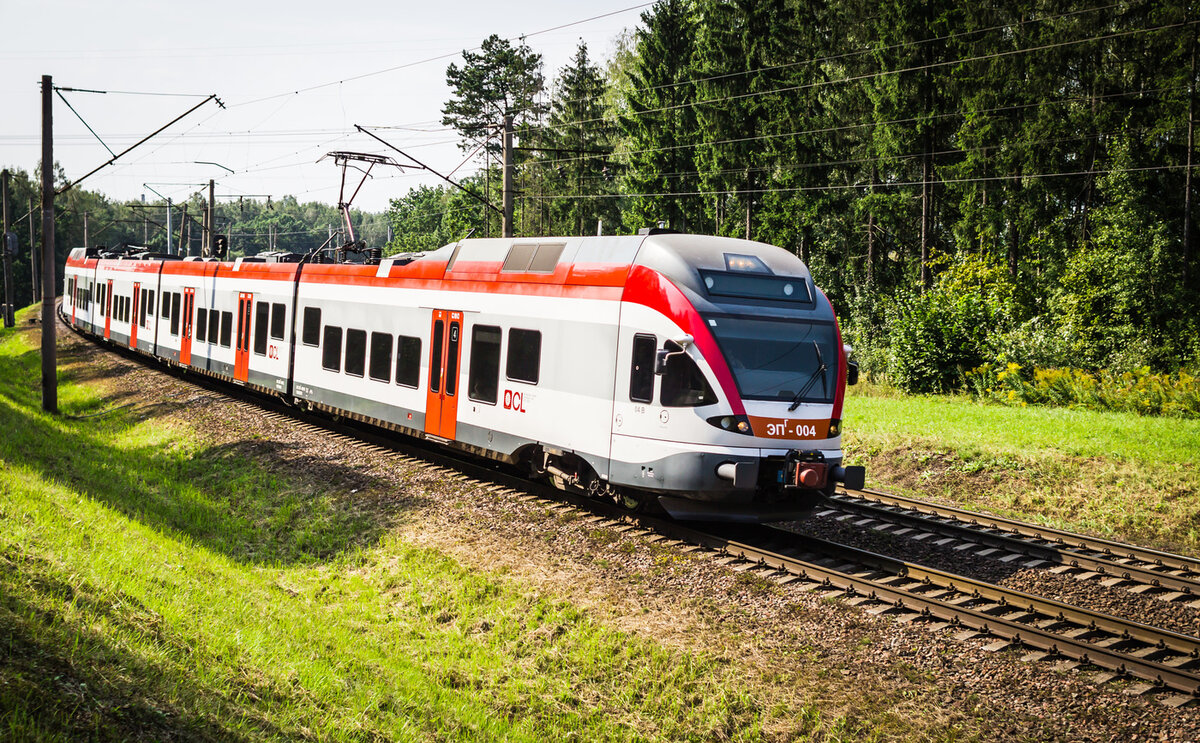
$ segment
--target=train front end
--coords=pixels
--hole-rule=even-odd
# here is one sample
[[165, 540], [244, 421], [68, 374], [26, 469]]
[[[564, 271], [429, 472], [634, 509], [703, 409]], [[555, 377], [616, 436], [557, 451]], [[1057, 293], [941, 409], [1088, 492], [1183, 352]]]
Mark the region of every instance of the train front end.
[[694, 235], [663, 234], [649, 236], [640, 249], [627, 298], [659, 312], [661, 326], [654, 361], [660, 420], [656, 443], [643, 443], [642, 451], [657, 451], [655, 466], [664, 474], [657, 488], [659, 504], [675, 518], [763, 521], [801, 519], [840, 483], [852, 488], [863, 487], [864, 468], [843, 465], [841, 421], [846, 385], [857, 380], [857, 366], [849, 359], [831, 303], [815, 285], [805, 264], [788, 251], [764, 243]]

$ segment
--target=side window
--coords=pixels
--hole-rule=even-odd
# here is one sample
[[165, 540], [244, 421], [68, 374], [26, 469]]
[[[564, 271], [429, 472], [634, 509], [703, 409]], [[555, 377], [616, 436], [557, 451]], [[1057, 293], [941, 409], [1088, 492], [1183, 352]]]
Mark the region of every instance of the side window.
[[219, 343], [219, 338], [221, 323], [221, 313], [216, 308], [211, 308], [208, 313], [209, 317], [209, 339], [211, 343]]
[[719, 400], [693, 359], [685, 353], [668, 356], [662, 380], [660, 392], [660, 401], [663, 406], [672, 407], [695, 407], [713, 404]]
[[155, 303], [155, 291], [151, 289], [148, 293], [147, 306], [147, 311], [149, 315], [153, 316], [155, 311], [154, 307]]
[[232, 337], [233, 315], [232, 311], [225, 311], [221, 313], [220, 336], [220, 345], [225, 348], [231, 348]]
[[273, 303], [271, 306], [271, 317], [270, 334], [272, 338], [280, 340], [284, 339], [284, 335], [286, 322], [286, 306], [282, 303]]
[[346, 334], [345, 363], [345, 373], [351, 375], [360, 377], [364, 376], [366, 347], [366, 331], [359, 329], [347, 329]]
[[632, 362], [629, 398], [631, 402], [652, 402], [653, 398], [654, 379], [653, 368], [657, 341], [654, 335], [638, 334], [634, 336], [632, 351]]
[[478, 325], [473, 328], [470, 354], [469, 381], [468, 396], [473, 400], [493, 404], [497, 401], [500, 353], [502, 334], [500, 327]]
[[431, 343], [430, 378], [429, 387], [430, 391], [435, 393], [440, 392], [441, 385], [442, 356], [445, 325], [443, 320], [439, 319], [434, 322]]
[[181, 295], [181, 293], [172, 293], [171, 298], [171, 314], [170, 333], [173, 335], [178, 335], [179, 330]]
[[139, 307], [139, 324], [146, 327], [147, 321], [147, 307], [149, 290], [145, 289], [141, 289], [141, 293]]
[[321, 309], [318, 307], [304, 307], [304, 319], [302, 337], [302, 341], [305, 345], [314, 346], [320, 345], [321, 318]]
[[341, 358], [342, 328], [335, 326], [325, 326], [323, 341], [322, 365], [324, 369], [337, 372], [341, 370]]
[[453, 319], [449, 324], [446, 363], [446, 373], [445, 390], [447, 395], [455, 395], [459, 372], [458, 368], [459, 356], [459, 347], [461, 340], [461, 323]]
[[371, 335], [369, 376], [373, 379], [387, 383], [391, 381], [393, 336], [388, 333], [373, 332]]
[[171, 295], [169, 292], [163, 294], [163, 300], [161, 304], [161, 316], [164, 318], [170, 318], [170, 299]]
[[207, 337], [207, 329], [209, 313], [201, 307], [197, 312], [195, 335], [196, 340], [200, 342], [205, 342]]
[[254, 354], [266, 356], [268, 340], [267, 339], [269, 319], [270, 307], [268, 303], [260, 301], [256, 303], [256, 314], [254, 324]]
[[421, 339], [417, 337], [402, 336], [398, 336], [396, 367], [396, 384], [416, 388], [419, 384], [419, 365], [421, 354]]
[[541, 340], [541, 335], [540, 331], [515, 328], [510, 331], [506, 367], [506, 375], [508, 379], [536, 385], [539, 380]]

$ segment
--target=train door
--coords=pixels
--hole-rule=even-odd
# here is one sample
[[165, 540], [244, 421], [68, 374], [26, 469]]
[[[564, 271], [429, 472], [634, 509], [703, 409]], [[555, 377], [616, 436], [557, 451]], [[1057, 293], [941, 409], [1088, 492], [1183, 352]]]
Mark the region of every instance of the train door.
[[180, 365], [190, 365], [190, 359], [192, 340], [192, 330], [194, 314], [194, 302], [195, 288], [185, 288], [183, 291], [179, 361]]
[[111, 335], [111, 314], [112, 304], [113, 280], [109, 279], [107, 283], [104, 300], [104, 335], [105, 339], [110, 339]]
[[237, 333], [235, 348], [235, 366], [234, 375], [235, 379], [244, 382], [248, 380], [248, 374], [251, 328], [251, 319], [253, 299], [253, 293], [239, 292], [238, 306]]
[[139, 317], [138, 317], [140, 297], [140, 282], [133, 283], [133, 291], [130, 321], [130, 330], [129, 347], [136, 350], [137, 346], [138, 324]]
[[425, 423], [425, 432], [431, 435], [449, 440], [454, 439], [456, 431], [457, 405], [457, 391], [463, 314], [459, 311], [433, 310], [430, 349], [429, 382]]

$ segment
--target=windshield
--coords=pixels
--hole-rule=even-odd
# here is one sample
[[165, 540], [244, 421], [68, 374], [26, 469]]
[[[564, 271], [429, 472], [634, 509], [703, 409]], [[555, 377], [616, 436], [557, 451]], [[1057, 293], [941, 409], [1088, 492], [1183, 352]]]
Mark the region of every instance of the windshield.
[[[749, 399], [793, 401], [804, 390], [798, 401], [828, 403], [833, 401], [838, 371], [838, 352], [836, 334], [832, 323], [797, 320], [770, 320], [731, 316], [707, 316], [706, 320], [734, 376], [742, 397]], [[818, 372], [823, 362], [826, 368]]]

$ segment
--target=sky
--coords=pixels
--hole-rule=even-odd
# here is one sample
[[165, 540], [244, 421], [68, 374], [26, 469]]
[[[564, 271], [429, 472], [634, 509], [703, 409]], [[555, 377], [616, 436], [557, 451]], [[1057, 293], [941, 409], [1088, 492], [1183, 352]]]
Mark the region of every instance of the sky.
[[[0, 166], [33, 174], [41, 154], [41, 77], [51, 74], [54, 86], [107, 92], [63, 92], [54, 98], [54, 158], [74, 181], [110, 159], [127, 148], [215, 93], [226, 108], [210, 101], [80, 184], [117, 200], [185, 199], [215, 179], [217, 200], [294, 196], [300, 200], [337, 204], [342, 170], [323, 155], [340, 150], [400, 156], [355, 129], [356, 124], [375, 128], [378, 135], [442, 173], [454, 170], [465, 158], [454, 132], [441, 125], [441, 110], [451, 93], [445, 82], [445, 68], [492, 33], [514, 40], [525, 34], [532, 49], [542, 55], [547, 86], [584, 40], [594, 60], [608, 60], [621, 33], [634, 27], [650, 4], [627, 0], [597, 0], [587, 3], [526, 0], [520, 4], [471, 0], [410, 1], [330, 0], [168, 2], [141, 0], [0, 0]], [[415, 185], [440, 183], [434, 175], [377, 165], [352, 202], [355, 208], [380, 212]], [[363, 175], [350, 170], [345, 195], [350, 197]], [[454, 176], [470, 174], [477, 165], [469, 161]]]

